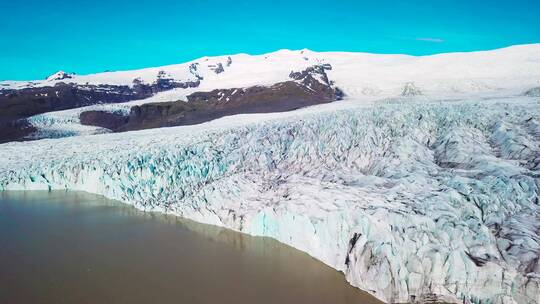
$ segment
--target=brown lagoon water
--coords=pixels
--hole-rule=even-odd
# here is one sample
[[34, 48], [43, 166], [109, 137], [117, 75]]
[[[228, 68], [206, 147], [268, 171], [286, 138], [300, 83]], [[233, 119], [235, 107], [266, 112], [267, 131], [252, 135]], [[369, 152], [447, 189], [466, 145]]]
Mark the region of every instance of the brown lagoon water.
[[342, 274], [301, 252], [267, 238], [252, 237], [213, 226], [199, 224], [172, 216], [141, 212], [131, 207], [90, 194], [73, 192], [0, 192], [0, 303], [197, 303], [333, 303], [380, 303], [372, 297], [349, 285]]

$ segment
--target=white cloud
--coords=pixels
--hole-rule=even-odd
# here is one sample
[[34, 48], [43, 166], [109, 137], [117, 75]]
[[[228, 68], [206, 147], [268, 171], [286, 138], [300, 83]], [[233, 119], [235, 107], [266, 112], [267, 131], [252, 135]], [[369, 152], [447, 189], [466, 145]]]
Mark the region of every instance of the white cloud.
[[438, 38], [431, 38], [427, 37], [429, 38], [415, 38], [415, 40], [420, 41], [431, 42], [436, 43], [440, 43], [444, 42], [444, 39]]

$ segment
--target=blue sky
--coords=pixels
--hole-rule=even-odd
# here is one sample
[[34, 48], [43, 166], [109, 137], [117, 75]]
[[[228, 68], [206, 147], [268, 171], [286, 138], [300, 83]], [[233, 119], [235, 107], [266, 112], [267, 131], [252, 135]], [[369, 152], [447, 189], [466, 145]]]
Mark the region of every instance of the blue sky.
[[60, 69], [82, 74], [112, 70], [130, 69], [178, 63], [207, 55], [218, 55], [240, 53], [258, 54], [284, 48], [293, 49], [307, 48], [318, 51], [355, 51], [422, 55], [442, 52], [484, 50], [519, 44], [540, 42], [540, 1], [459, 0], [453, 1], [426, 0], [394, 1], [383, 0], [375, 1], [312, 0], [308, 1], [233, 1], [199, 0], [170, 1], [112, 0], [77, 1], [69, 0], [20, 0], [16, 1], [0, 0], [0, 80], [40, 79]]

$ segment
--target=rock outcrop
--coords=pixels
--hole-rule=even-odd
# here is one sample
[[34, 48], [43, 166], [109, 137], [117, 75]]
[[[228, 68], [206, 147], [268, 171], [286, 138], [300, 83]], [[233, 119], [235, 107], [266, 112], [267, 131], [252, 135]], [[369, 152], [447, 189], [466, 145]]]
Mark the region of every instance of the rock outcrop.
[[342, 98], [343, 94], [339, 88], [333, 87], [324, 70], [332, 68], [328, 66], [314, 66], [300, 72], [291, 72], [290, 77], [295, 81], [288, 81], [268, 86], [257, 86], [246, 88], [219, 89], [208, 92], [197, 92], [187, 95], [187, 102], [181, 101], [149, 103], [132, 107], [129, 116], [119, 113], [111, 113], [107, 111], [90, 111], [81, 113], [80, 118], [82, 124], [103, 127], [118, 132], [122, 131], [196, 124], [205, 122], [225, 116], [246, 113], [264, 113], [289, 111], [308, 106], [331, 102]]
[[0, 134], [0, 142], [23, 140], [29, 133], [28, 123], [24, 123], [28, 117], [43, 113], [76, 108], [99, 104], [119, 103], [147, 98], [157, 93], [178, 88], [190, 88], [199, 86], [199, 81], [178, 82], [166, 77], [164, 73], [159, 75], [155, 82], [147, 85], [136, 78], [131, 86], [108, 85], [83, 85], [59, 82], [52, 86], [31, 87], [19, 90], [0, 90], [0, 128], [4, 129]]

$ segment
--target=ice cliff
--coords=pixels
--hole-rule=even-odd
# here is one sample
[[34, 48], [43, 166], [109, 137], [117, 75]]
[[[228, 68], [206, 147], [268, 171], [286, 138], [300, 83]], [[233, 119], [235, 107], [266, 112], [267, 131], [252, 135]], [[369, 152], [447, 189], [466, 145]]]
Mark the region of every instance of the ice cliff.
[[344, 273], [351, 284], [369, 292], [385, 302], [429, 301], [491, 303], [540, 303], [540, 145], [540, 104], [537, 98], [520, 97], [473, 102], [398, 102], [326, 111], [309, 111], [276, 115], [262, 121], [223, 127], [219, 123], [181, 127], [0, 145], [0, 190], [31, 189], [60, 189], [83, 190], [119, 200], [145, 210], [171, 213], [201, 222], [222, 226], [254, 235], [269, 236], [306, 252]]

